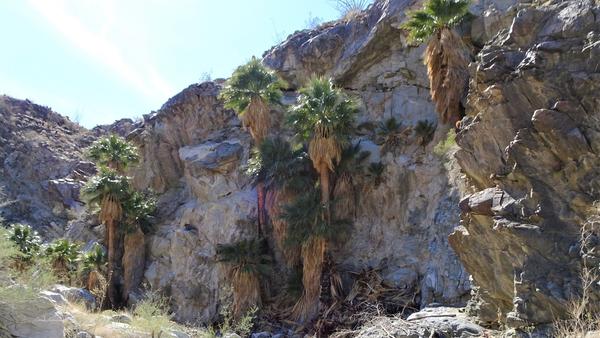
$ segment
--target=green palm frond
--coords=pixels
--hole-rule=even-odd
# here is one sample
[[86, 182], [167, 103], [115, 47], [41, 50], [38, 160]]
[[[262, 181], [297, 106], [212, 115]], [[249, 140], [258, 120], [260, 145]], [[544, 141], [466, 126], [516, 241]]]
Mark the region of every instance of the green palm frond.
[[81, 262], [83, 271], [87, 273], [94, 270], [99, 271], [103, 270], [107, 262], [107, 255], [104, 249], [97, 243], [95, 243], [91, 250], [87, 252], [81, 254], [79, 258]]
[[414, 129], [416, 135], [421, 138], [421, 145], [424, 146], [429, 143], [432, 139], [436, 129], [436, 125], [432, 122], [428, 120], [422, 120], [417, 122], [417, 124]]
[[408, 14], [409, 20], [401, 26], [409, 32], [409, 41], [422, 42], [432, 35], [438, 30], [444, 28], [451, 28], [457, 25], [470, 15], [468, 10], [471, 3], [471, 0], [429, 0], [424, 3], [423, 9], [412, 12]]
[[132, 191], [123, 202], [123, 210], [126, 228], [125, 229], [126, 232], [131, 233], [138, 225], [144, 233], [151, 233], [154, 221], [154, 216], [156, 209], [157, 200], [155, 195], [150, 192], [142, 192]]
[[64, 262], [67, 266], [72, 267], [76, 266], [79, 256], [79, 245], [66, 239], [57, 239], [48, 245], [45, 250], [45, 254], [53, 261], [59, 261]]
[[138, 162], [139, 160], [139, 156], [137, 148], [132, 144], [122, 138], [115, 135], [101, 138], [92, 144], [87, 151], [87, 157], [98, 165], [100, 166], [109, 167], [122, 173], [129, 166]]
[[379, 186], [383, 181], [384, 177], [385, 168], [384, 164], [380, 162], [375, 162], [377, 163], [371, 163], [368, 168], [367, 178], [370, 180], [375, 187]]
[[89, 204], [96, 207], [100, 205], [104, 197], [108, 195], [116, 196], [119, 200], [123, 200], [127, 198], [129, 194], [130, 188], [129, 179], [125, 176], [121, 175], [114, 170], [107, 168], [101, 168], [99, 173], [91, 178], [82, 189], [82, 198]]
[[353, 130], [355, 117], [358, 112], [358, 106], [355, 100], [350, 98], [340, 88], [335, 88], [331, 79], [320, 77], [311, 79], [305, 88], [300, 89], [300, 96], [297, 104], [290, 109], [287, 119], [289, 126], [294, 130], [301, 141], [309, 141], [318, 130], [328, 130], [333, 134], [328, 137], [335, 137], [342, 146], [346, 144], [349, 140], [349, 136]]
[[216, 248], [217, 258], [219, 262], [228, 263], [234, 268], [244, 272], [262, 275], [268, 275], [270, 272], [272, 258], [267, 254], [267, 250], [265, 241], [261, 239], [248, 239], [229, 244], [218, 244]]
[[219, 94], [220, 99], [224, 101], [224, 106], [229, 109], [233, 110], [239, 114], [243, 113], [250, 103], [252, 97], [261, 97], [266, 103], [279, 104], [282, 95], [281, 89], [285, 87], [285, 83], [278, 77], [274, 71], [264, 66], [257, 58], [253, 57], [249, 62], [241, 66], [236, 69]]
[[339, 163], [337, 164], [335, 172], [337, 176], [349, 175], [352, 176], [358, 176], [363, 174], [365, 167], [365, 163], [371, 154], [369, 151], [363, 151], [361, 147], [361, 143], [357, 142], [356, 144], [350, 145], [343, 149], [341, 159]]
[[[299, 186], [304, 186], [309, 183], [312, 178], [311, 166], [306, 151], [301, 148], [293, 148], [290, 143], [279, 137], [265, 139], [254, 151], [249, 161], [246, 172], [257, 181], [261, 181], [265, 183], [266, 188], [287, 189], [294, 191]], [[300, 178], [303, 182], [299, 182]]]
[[291, 248], [300, 246], [312, 236], [321, 237], [330, 241], [336, 241], [344, 237], [348, 232], [350, 228], [351, 222], [344, 220], [333, 220], [329, 223], [326, 217], [327, 207], [321, 203], [319, 190], [315, 188], [308, 191], [298, 197], [289, 204], [284, 206], [280, 218], [285, 221], [288, 227], [287, 237], [285, 239], [285, 244]]

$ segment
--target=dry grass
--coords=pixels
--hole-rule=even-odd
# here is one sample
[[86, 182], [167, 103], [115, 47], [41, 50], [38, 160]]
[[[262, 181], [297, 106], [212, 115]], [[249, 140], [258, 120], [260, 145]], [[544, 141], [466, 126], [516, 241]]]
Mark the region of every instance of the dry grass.
[[580, 274], [581, 284], [581, 296], [577, 299], [572, 300], [568, 306], [568, 318], [564, 320], [559, 320], [554, 323], [554, 332], [557, 337], [572, 338], [587, 338], [600, 337], [600, 305], [595, 299], [600, 291], [598, 284], [600, 281], [600, 268], [591, 261], [597, 255], [596, 250], [596, 246], [595, 242], [600, 234], [600, 215], [594, 214], [582, 227], [580, 243], [581, 247], [580, 254], [582, 258], [582, 265]]
[[424, 57], [424, 62], [427, 67], [427, 71], [430, 82], [430, 93], [442, 123], [455, 123], [460, 117], [460, 103], [466, 88], [467, 83], [469, 76], [467, 68], [469, 61], [463, 41], [457, 33], [450, 29], [442, 29], [439, 33], [431, 37], [427, 45]]

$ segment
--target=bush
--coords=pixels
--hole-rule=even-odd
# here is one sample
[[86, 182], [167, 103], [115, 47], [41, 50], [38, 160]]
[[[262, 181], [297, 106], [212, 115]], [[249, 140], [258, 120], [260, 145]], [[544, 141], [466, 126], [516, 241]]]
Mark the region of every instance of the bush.
[[21, 254], [14, 257], [18, 266], [29, 263], [33, 260], [34, 256], [38, 254], [42, 242], [40, 236], [28, 225], [18, 224], [14, 224], [9, 228], [8, 239], [14, 243]]
[[372, 2], [369, 0], [332, 0], [334, 3], [336, 8], [339, 12], [342, 19], [346, 20], [350, 20], [354, 18], [364, 10]]

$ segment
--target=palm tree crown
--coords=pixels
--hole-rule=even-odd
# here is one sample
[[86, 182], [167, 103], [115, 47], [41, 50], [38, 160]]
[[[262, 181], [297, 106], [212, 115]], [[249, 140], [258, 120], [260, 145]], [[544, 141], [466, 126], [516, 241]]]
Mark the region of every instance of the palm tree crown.
[[275, 72], [263, 66], [259, 60], [253, 57], [249, 62], [237, 68], [222, 90], [219, 96], [224, 102], [225, 108], [234, 110], [240, 117], [244, 126], [249, 129], [254, 139], [260, 142], [267, 134], [270, 127], [269, 104], [278, 104], [282, 96], [281, 89], [284, 85], [283, 81], [279, 79]]
[[424, 63], [427, 67], [427, 71], [430, 83], [430, 93], [442, 123], [455, 122], [460, 119], [462, 111], [461, 102], [468, 83], [469, 74], [467, 69], [469, 61], [469, 53], [461, 38], [452, 28], [469, 15], [468, 9], [470, 0], [427, 0], [424, 5], [424, 9], [410, 13], [410, 19], [402, 26], [409, 31], [409, 40], [421, 42], [429, 38], [424, 56]]
[[108, 167], [122, 173], [130, 165], [139, 162], [139, 156], [136, 147], [131, 144], [122, 138], [112, 134], [111, 136], [105, 137], [93, 143], [91, 147], [88, 150], [88, 158], [93, 161], [98, 165]]
[[288, 121], [302, 141], [309, 141], [309, 155], [315, 168], [319, 171], [325, 165], [330, 171], [334, 170], [335, 164], [340, 160], [343, 148], [349, 141], [349, 136], [353, 127], [355, 116], [358, 111], [357, 104], [339, 89], [334, 87], [333, 83], [330, 79], [322, 78], [315, 78], [304, 88], [300, 90], [299, 102], [290, 111]]
[[469, 15], [468, 8], [470, 4], [470, 0], [430, 0], [424, 3], [423, 9], [410, 13], [410, 20], [404, 24], [404, 28], [409, 30], [409, 40], [417, 42], [422, 42], [438, 31], [445, 28], [450, 29], [458, 24]]

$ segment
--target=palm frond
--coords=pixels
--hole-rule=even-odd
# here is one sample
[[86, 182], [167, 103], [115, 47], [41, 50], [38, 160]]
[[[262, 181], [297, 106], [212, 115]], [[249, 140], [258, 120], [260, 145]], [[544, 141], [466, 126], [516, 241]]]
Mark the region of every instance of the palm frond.
[[310, 163], [306, 151], [301, 148], [294, 149], [290, 143], [279, 137], [265, 139], [258, 147], [254, 149], [251, 157], [248, 162], [246, 173], [257, 181], [264, 182], [267, 189], [274, 189], [296, 191], [310, 183], [312, 176], [310, 169]]
[[126, 228], [125, 230], [128, 234], [132, 232], [139, 226], [144, 233], [146, 234], [151, 232], [154, 221], [154, 215], [156, 211], [156, 206], [157, 200], [155, 195], [151, 192], [140, 192], [134, 191], [129, 193], [127, 198], [123, 202], [123, 210]]
[[8, 239], [13, 242], [16, 246], [20, 253], [18, 259], [23, 261], [28, 262], [38, 253], [41, 247], [42, 243], [41, 238], [36, 231], [31, 228], [31, 226], [22, 224], [14, 224], [10, 226], [7, 235]]
[[272, 104], [278, 104], [282, 96], [281, 89], [285, 87], [285, 83], [278, 77], [274, 71], [265, 67], [257, 58], [253, 57], [249, 62], [237, 68], [233, 73], [231, 77], [226, 83], [219, 96], [224, 102], [226, 108], [234, 110], [237, 114], [242, 114], [249, 105], [253, 97], [259, 97], [265, 102]]
[[87, 150], [87, 157], [98, 165], [100, 166], [109, 167], [121, 173], [129, 166], [138, 162], [139, 160], [139, 156], [137, 148], [132, 144], [122, 138], [115, 135], [109, 135], [111, 136], [101, 138], [93, 143]]
[[94, 270], [99, 271], [103, 270], [107, 262], [107, 255], [105, 251], [99, 243], [95, 243], [93, 247], [87, 252], [80, 254], [80, 259], [84, 273], [88, 273]]
[[129, 195], [130, 185], [128, 178], [120, 174], [116, 171], [108, 168], [101, 168], [98, 174], [90, 178], [82, 190], [82, 197], [87, 203], [93, 206], [99, 207], [105, 197], [109, 195], [114, 196], [120, 200], [124, 200]]
[[436, 129], [436, 127], [434, 123], [428, 120], [422, 120], [417, 122], [417, 124], [414, 129], [416, 135], [421, 139], [420, 144], [420, 145], [424, 146], [429, 143], [432, 139]]
[[451, 28], [459, 24], [470, 15], [468, 10], [471, 3], [471, 0], [429, 0], [424, 3], [422, 10], [414, 11], [408, 14], [409, 19], [401, 26], [409, 32], [409, 41], [422, 42], [443, 28]]
[[271, 258], [267, 253], [265, 241], [261, 239], [248, 239], [229, 244], [218, 244], [216, 248], [217, 258], [219, 262], [227, 263], [231, 265], [233, 270], [260, 275], [268, 275], [270, 272]]

